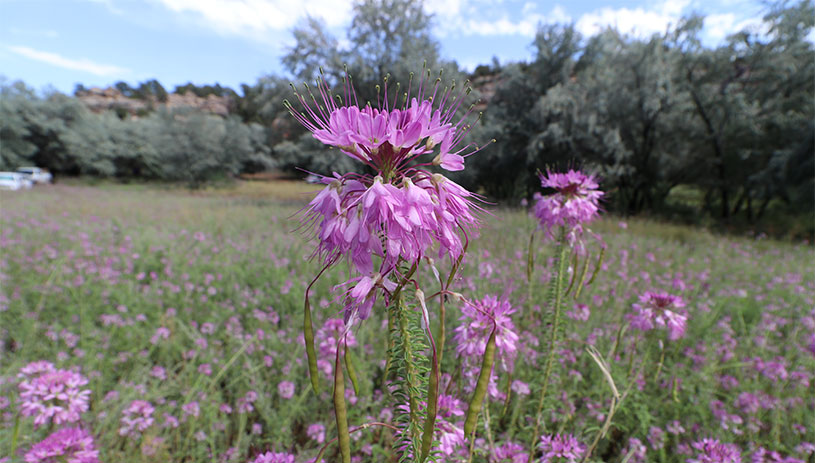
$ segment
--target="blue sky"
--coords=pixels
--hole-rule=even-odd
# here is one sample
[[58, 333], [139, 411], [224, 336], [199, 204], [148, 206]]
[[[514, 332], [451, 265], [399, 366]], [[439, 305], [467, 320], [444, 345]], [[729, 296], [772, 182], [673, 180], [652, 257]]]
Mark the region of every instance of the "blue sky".
[[[292, 43], [291, 29], [307, 14], [321, 18], [336, 37], [343, 39], [352, 15], [352, 0], [0, 0], [0, 74], [9, 80], [22, 80], [39, 91], [49, 86], [71, 93], [76, 83], [105, 87], [121, 79], [132, 84], [156, 77], [168, 90], [190, 81], [200, 85], [218, 83], [237, 89], [241, 83], [254, 84], [259, 77], [272, 73], [286, 75], [279, 59]], [[760, 22], [763, 11], [758, 0], [616, 0], [612, 3], [583, 0], [545, 2], [524, 0], [433, 0], [425, 2], [425, 9], [434, 15], [434, 33], [442, 48], [442, 55], [469, 69], [498, 57], [501, 62], [530, 59], [532, 53], [530, 45], [539, 22], [574, 22], [585, 36], [607, 25], [614, 25], [623, 31], [643, 36], [662, 31], [686, 14], [696, 12], [707, 15], [704, 39], [709, 46], [719, 43], [729, 34]]]

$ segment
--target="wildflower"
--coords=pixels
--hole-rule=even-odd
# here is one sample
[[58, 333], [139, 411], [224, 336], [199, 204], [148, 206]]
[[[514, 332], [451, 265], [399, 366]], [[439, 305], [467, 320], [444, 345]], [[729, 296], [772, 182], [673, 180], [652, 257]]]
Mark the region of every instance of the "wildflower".
[[665, 438], [665, 432], [661, 428], [654, 426], [649, 428], [648, 441], [650, 445], [653, 450], [658, 450], [664, 448]]
[[587, 305], [575, 303], [573, 307], [573, 310], [566, 312], [566, 316], [573, 320], [580, 321], [587, 321], [591, 315], [590, 309]]
[[543, 453], [541, 463], [577, 463], [582, 457], [587, 448], [582, 444], [571, 434], [556, 434], [554, 435], [542, 435], [539, 447]]
[[36, 368], [27, 370], [32, 372], [43, 371], [39, 376], [24, 380], [18, 385], [22, 402], [21, 411], [23, 416], [34, 416], [34, 426], [38, 427], [51, 421], [55, 424], [74, 422], [80, 420], [80, 414], [88, 410], [88, 401], [90, 390], [80, 388], [88, 383], [87, 379], [78, 373], [67, 370], [43, 370]]
[[39, 375], [43, 373], [55, 371], [56, 369], [52, 363], [47, 361], [36, 361], [32, 362], [21, 368], [18, 378], [31, 378]]
[[269, 451], [259, 455], [254, 459], [252, 463], [295, 463], [295, 455], [283, 452], [273, 452]]
[[306, 432], [309, 437], [314, 440], [319, 444], [323, 443], [325, 439], [325, 426], [320, 423], [316, 423], [309, 425]]
[[640, 439], [634, 438], [630, 438], [626, 450], [623, 452], [629, 462], [636, 463], [645, 463], [646, 461], [647, 449]]
[[[437, 248], [438, 255], [459, 258], [464, 249], [463, 235], [479, 225], [473, 214], [477, 208], [470, 201], [476, 196], [443, 175], [427, 170], [432, 165], [451, 172], [464, 169], [464, 158], [481, 149], [471, 145], [457, 147], [470, 128], [464, 121], [470, 110], [457, 122], [452, 121], [464, 99], [465, 93], [438, 92], [438, 82], [433, 86], [426, 84], [423, 77], [418, 93], [401, 107], [389, 101], [386, 81], [384, 100], [379, 108], [357, 106], [355, 91], [347, 78], [339, 104], [334, 100], [332, 91], [324, 80], [318, 80], [319, 105], [313, 95], [295, 94], [305, 112], [298, 112], [289, 104], [289, 112], [322, 143], [335, 147], [348, 156], [371, 169], [373, 173], [324, 176], [321, 181], [327, 186], [304, 208], [303, 219], [305, 230], [312, 231], [319, 242], [314, 253], [328, 268], [343, 256], [349, 260], [358, 274], [336, 288], [344, 288], [345, 323], [353, 316], [366, 319], [379, 294], [391, 295], [398, 279], [397, 266], [403, 263], [411, 266]], [[374, 268], [374, 256], [379, 258], [378, 268]]]
[[792, 457], [782, 457], [780, 453], [776, 451], [771, 451], [767, 450], [763, 447], [759, 447], [753, 454], [751, 458], [751, 463], [805, 463], [804, 460]]
[[295, 386], [293, 382], [287, 381], [283, 381], [278, 384], [278, 391], [281, 397], [285, 399], [290, 399], [294, 396], [295, 390]]
[[722, 443], [714, 439], [705, 438], [692, 444], [693, 449], [697, 451], [695, 458], [687, 459], [687, 463], [741, 463], [741, 453], [739, 448], [735, 445]]
[[529, 395], [531, 392], [530, 388], [528, 384], [522, 381], [518, 380], [513, 380], [511, 384], [511, 390], [517, 394], [522, 395]]
[[186, 416], [198, 417], [200, 413], [200, 407], [197, 401], [193, 401], [183, 405], [182, 408], [183, 415]]
[[[357, 341], [353, 332], [345, 333], [344, 321], [340, 319], [328, 319], [324, 324], [317, 332], [315, 337], [318, 342], [317, 347], [321, 357], [332, 359], [335, 357], [337, 351], [338, 339], [344, 335], [344, 341], [347, 347], [352, 348], [357, 346]], [[328, 367], [333, 369], [333, 366]]]
[[566, 173], [556, 173], [549, 171], [540, 177], [542, 187], [555, 189], [556, 193], [546, 196], [536, 194], [536, 203], [533, 210], [547, 238], [552, 240], [559, 239], [555, 234], [562, 227], [565, 231], [569, 245], [580, 247], [580, 239], [584, 231], [583, 226], [599, 216], [599, 199], [604, 195], [593, 175], [586, 175], [580, 171], [570, 170]]
[[154, 366], [151, 370], [150, 375], [160, 380], [166, 380], [167, 376], [166, 375], [166, 371], [163, 367], [159, 366]]
[[681, 297], [662, 292], [653, 292], [647, 291], [640, 297], [639, 302], [632, 305], [634, 313], [627, 316], [633, 328], [643, 331], [649, 331], [657, 327], [667, 329], [669, 340], [676, 340], [684, 336], [687, 322], [687, 312], [681, 309], [686, 305]]
[[458, 354], [466, 358], [479, 358], [484, 354], [489, 337], [494, 326], [496, 330], [495, 340], [497, 357], [504, 366], [505, 370], [510, 370], [518, 349], [518, 336], [513, 322], [510, 316], [515, 311], [507, 300], [499, 301], [495, 296], [487, 295], [481, 301], [473, 302], [466, 302], [462, 308], [461, 324], [454, 331], [454, 339], [457, 345], [456, 349]]
[[134, 400], [123, 412], [123, 416], [120, 421], [121, 425], [119, 432], [119, 436], [132, 436], [136, 437], [152, 425], [154, 421], [152, 415], [154, 411], [154, 407], [149, 402], [140, 400]]
[[164, 421], [162, 425], [162, 428], [172, 428], [174, 429], [179, 427], [179, 421], [176, 417], [165, 412], [163, 416], [164, 416]]
[[496, 447], [495, 448], [490, 462], [495, 463], [526, 463], [528, 455], [525, 448], [521, 445], [510, 441]]
[[98, 463], [98, 451], [95, 447], [93, 437], [80, 427], [61, 429], [53, 433], [40, 442], [34, 445], [24, 456], [24, 461], [28, 463], [51, 463], [59, 461], [64, 461], [70, 463]]

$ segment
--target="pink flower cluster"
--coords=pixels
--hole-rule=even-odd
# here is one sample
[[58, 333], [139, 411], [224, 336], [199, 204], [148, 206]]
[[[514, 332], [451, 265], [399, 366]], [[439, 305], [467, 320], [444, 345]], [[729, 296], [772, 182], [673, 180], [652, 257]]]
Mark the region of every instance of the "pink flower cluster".
[[578, 463], [586, 451], [586, 447], [582, 444], [571, 434], [556, 434], [554, 435], [545, 435], [541, 436], [541, 441], [538, 448], [542, 451], [542, 456], [541, 463]]
[[697, 455], [693, 458], [685, 460], [689, 463], [741, 463], [741, 451], [736, 445], [723, 443], [714, 439], [705, 438], [692, 444], [692, 447], [697, 450]]
[[454, 330], [454, 338], [458, 355], [467, 358], [480, 359], [484, 354], [489, 337], [494, 326], [496, 330], [496, 359], [503, 365], [505, 370], [510, 371], [518, 349], [518, 337], [515, 326], [510, 316], [515, 311], [507, 300], [500, 300], [495, 296], [487, 295], [480, 301], [473, 302], [467, 301], [461, 309], [463, 315], [458, 319], [462, 322]]
[[58, 462], [75, 463], [98, 463], [98, 451], [95, 447], [93, 437], [80, 427], [64, 428], [53, 433], [42, 441], [34, 445], [24, 456], [24, 461], [28, 463], [54, 463]]
[[352, 348], [358, 345], [354, 333], [346, 330], [342, 319], [328, 319], [321, 328], [317, 330], [315, 337], [319, 354], [319, 358], [317, 362], [318, 368], [327, 375], [331, 375], [334, 367], [334, 361], [337, 351], [337, 347], [341, 337], [348, 348]]
[[598, 189], [599, 186], [593, 175], [586, 175], [580, 171], [570, 170], [566, 173], [558, 173], [547, 171], [546, 175], [540, 175], [542, 187], [556, 189], [556, 193], [546, 196], [535, 194], [536, 200], [533, 210], [547, 238], [552, 240], [559, 239], [556, 234], [561, 227], [567, 232], [566, 237], [570, 245], [580, 247], [580, 240], [584, 231], [583, 226], [599, 216], [599, 200], [605, 194]]
[[463, 429], [465, 409], [465, 404], [453, 396], [442, 394], [438, 398], [438, 414], [436, 424], [437, 429], [436, 434], [439, 441], [439, 451], [444, 455], [448, 457], [457, 453], [463, 449], [465, 445], [465, 438]]
[[657, 328], [667, 329], [669, 340], [676, 340], [684, 337], [687, 321], [687, 312], [683, 308], [685, 304], [681, 297], [662, 292], [652, 292], [648, 291], [641, 296], [639, 302], [632, 305], [634, 313], [629, 315], [628, 318], [633, 328], [643, 331], [647, 331]]
[[[289, 106], [290, 112], [323, 143], [333, 146], [369, 167], [375, 174], [349, 174], [322, 178], [325, 187], [309, 204], [302, 215], [305, 228], [313, 231], [319, 243], [314, 255], [320, 257], [328, 267], [342, 257], [348, 258], [359, 274], [338, 287], [344, 287], [345, 322], [353, 315], [366, 319], [380, 291], [388, 295], [395, 289], [396, 267], [405, 262], [409, 267], [435, 251], [440, 256], [459, 257], [463, 252], [467, 233], [479, 224], [473, 213], [478, 209], [471, 201], [473, 194], [441, 174], [428, 171], [430, 165], [453, 171], [464, 169], [464, 157], [478, 151], [478, 146], [463, 154], [471, 145], [455, 149], [470, 128], [464, 122], [469, 111], [455, 124], [453, 119], [461, 105], [464, 95], [438, 94], [438, 83], [432, 87], [421, 85], [417, 96], [401, 109], [390, 105], [386, 97], [381, 108], [358, 107], [354, 88], [346, 82], [344, 104], [338, 105], [331, 97], [331, 88], [322, 80], [317, 83], [322, 105], [311, 106], [304, 95], [296, 94], [305, 111], [301, 114]], [[433, 153], [438, 145], [439, 151], [433, 160], [420, 158]], [[425, 97], [425, 90], [433, 93]]]
[[36, 362], [23, 368], [20, 376], [24, 378], [19, 385], [21, 404], [21, 412], [23, 416], [34, 416], [34, 422], [35, 428], [53, 421], [54, 424], [71, 423], [79, 421], [81, 413], [88, 410], [89, 389], [81, 389], [88, 383], [87, 379], [80, 374], [72, 371], [55, 369], [52, 364], [45, 362]]
[[273, 452], [269, 451], [258, 455], [251, 463], [295, 463], [295, 455], [283, 452]]
[[152, 425], [154, 421], [153, 417], [154, 407], [149, 402], [141, 400], [134, 400], [123, 412], [123, 416], [120, 421], [121, 425], [119, 431], [119, 435], [137, 437], [144, 431]]

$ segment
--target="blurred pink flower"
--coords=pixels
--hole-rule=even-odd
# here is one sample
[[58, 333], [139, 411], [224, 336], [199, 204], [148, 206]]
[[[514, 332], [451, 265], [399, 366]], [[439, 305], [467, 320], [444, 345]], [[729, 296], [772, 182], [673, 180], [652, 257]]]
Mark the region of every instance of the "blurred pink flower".
[[[50, 423], [59, 424], [79, 421], [81, 413], [87, 411], [89, 406], [88, 402], [91, 390], [80, 388], [88, 384], [88, 380], [80, 374], [67, 370], [46, 370], [37, 376], [21, 381], [18, 387], [20, 391], [21, 409], [22, 416], [34, 416], [34, 423], [35, 427]], [[36, 369], [30, 369], [26, 371], [33, 371]]]
[[74, 428], [63, 428], [53, 433], [40, 442], [34, 445], [24, 456], [24, 462], [29, 463], [52, 463], [56, 462], [77, 463], [98, 463], [98, 451], [95, 447], [93, 437], [80, 427]]

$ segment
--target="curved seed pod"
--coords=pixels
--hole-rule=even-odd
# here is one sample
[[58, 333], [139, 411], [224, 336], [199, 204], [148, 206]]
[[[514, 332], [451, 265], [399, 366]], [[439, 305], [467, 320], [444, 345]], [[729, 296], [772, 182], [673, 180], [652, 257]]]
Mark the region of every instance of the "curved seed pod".
[[348, 372], [348, 376], [352, 383], [355, 395], [358, 396], [359, 394], [359, 389], [357, 376], [355, 370], [353, 366], [352, 357], [351, 351], [346, 347], [344, 356], [344, 360], [346, 368]]
[[350, 463], [350, 437], [347, 420], [347, 410], [344, 396], [345, 394], [345, 389], [343, 371], [339, 358], [341, 349], [346, 346], [339, 344], [335, 362], [335, 372], [333, 398], [337, 428], [339, 445], [343, 463]]
[[578, 253], [574, 250], [572, 257], [572, 262], [571, 266], [572, 270], [572, 275], [568, 286], [564, 294], [564, 297], [568, 295], [572, 289], [576, 279], [578, 271], [577, 272], [579, 261]]
[[304, 338], [308, 361], [310, 378], [313, 391], [317, 394], [319, 394], [319, 382], [318, 371], [315, 348], [314, 347], [314, 334], [309, 299], [306, 295], [304, 307], [304, 324], [303, 328]]
[[464, 435], [469, 437], [474, 431], [487, 389], [494, 361], [496, 327], [494, 326], [490, 336], [486, 347], [478, 380], [474, 393], [469, 405], [464, 427]]
[[304, 317], [304, 326], [303, 331], [305, 344], [309, 366], [309, 373], [313, 391], [317, 394], [319, 393], [319, 380], [316, 356], [314, 345], [314, 335], [309, 297], [309, 292], [311, 288], [325, 271], [335, 263], [338, 257], [335, 257], [328, 262], [318, 273], [305, 290]]
[[582, 291], [582, 290], [585, 285], [585, 281], [589, 265], [591, 255], [592, 254], [588, 253], [585, 258], [584, 263], [582, 267], [580, 278], [574, 294], [574, 300], [577, 300]]
[[594, 269], [592, 275], [589, 280], [586, 284], [587, 286], [592, 284], [594, 281], [601, 267], [604, 258], [605, 252], [606, 251], [605, 247], [601, 247], [601, 251]]

